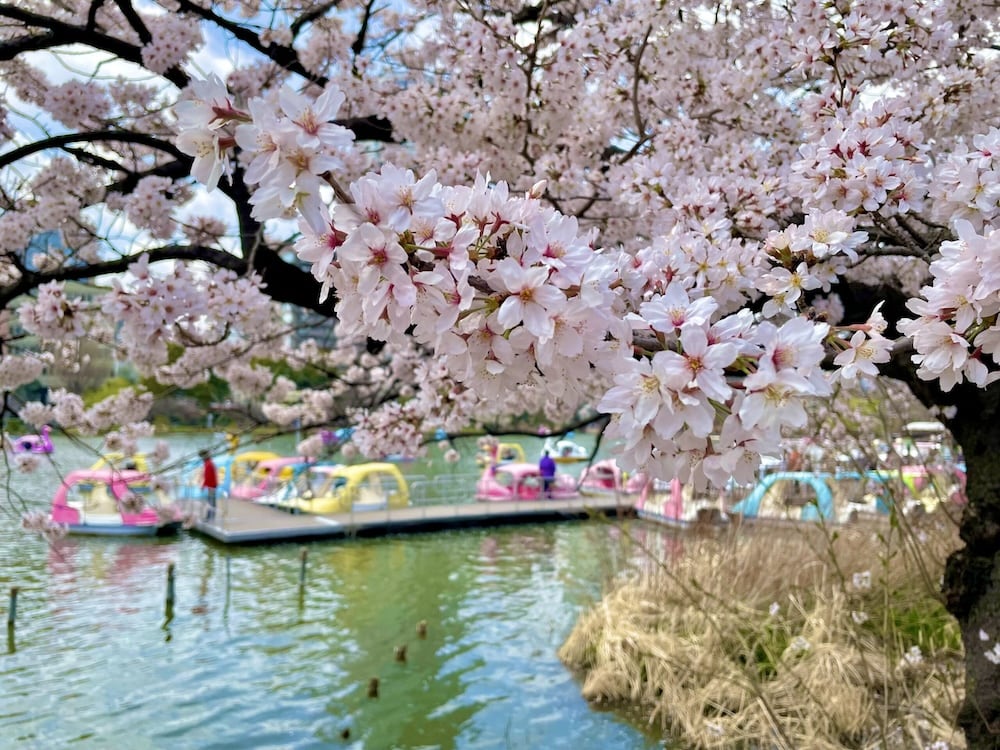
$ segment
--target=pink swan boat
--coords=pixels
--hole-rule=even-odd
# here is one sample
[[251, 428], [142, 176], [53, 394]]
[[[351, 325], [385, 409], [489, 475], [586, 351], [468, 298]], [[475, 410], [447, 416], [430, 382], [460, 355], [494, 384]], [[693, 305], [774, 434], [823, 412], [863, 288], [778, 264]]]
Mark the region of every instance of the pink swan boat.
[[629, 475], [621, 470], [614, 459], [604, 459], [589, 466], [580, 474], [580, 491], [586, 495], [623, 494], [637, 494], [642, 492], [647, 483], [646, 475], [640, 473]]
[[254, 500], [274, 491], [283, 483], [292, 479], [296, 465], [310, 463], [309, 457], [304, 456], [281, 457], [268, 459], [258, 462], [249, 475], [241, 481], [233, 482], [228, 493], [232, 497], [244, 500]]
[[40, 434], [32, 435], [25, 435], [13, 440], [11, 444], [13, 453], [31, 453], [48, 454], [53, 452], [54, 447], [50, 437], [50, 428], [47, 424], [42, 426]]
[[182, 513], [168, 499], [159, 497], [150, 484], [150, 475], [134, 470], [85, 469], [68, 472], [53, 497], [50, 517], [52, 522], [66, 526], [69, 534], [128, 536], [158, 536], [176, 533], [182, 525]]
[[543, 490], [543, 482], [538, 465], [530, 463], [511, 463], [487, 467], [476, 485], [476, 499], [488, 501], [561, 499], [579, 497], [575, 479], [567, 474], [558, 473], [547, 493]]
[[637, 514], [640, 518], [675, 528], [685, 528], [695, 526], [715, 525], [720, 526], [729, 523], [729, 517], [721, 511], [718, 500], [709, 497], [695, 496], [691, 485], [684, 485], [676, 477], [668, 482], [660, 480], [648, 481], [641, 491], [635, 505]]

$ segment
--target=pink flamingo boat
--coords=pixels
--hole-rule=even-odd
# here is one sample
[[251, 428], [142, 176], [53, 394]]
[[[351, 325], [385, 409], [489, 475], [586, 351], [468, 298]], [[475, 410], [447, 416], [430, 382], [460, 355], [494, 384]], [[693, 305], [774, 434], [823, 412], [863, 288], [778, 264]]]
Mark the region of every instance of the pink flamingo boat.
[[542, 479], [538, 465], [530, 463], [507, 463], [486, 468], [476, 485], [476, 499], [486, 501], [559, 499], [579, 497], [575, 479], [568, 474], [558, 473], [548, 491], [544, 491]]
[[641, 493], [647, 482], [646, 476], [640, 472], [631, 476], [621, 470], [614, 459], [605, 459], [588, 466], [580, 475], [580, 492], [585, 495], [634, 494]]
[[728, 517], [720, 509], [718, 500], [705, 497], [695, 497], [691, 485], [684, 485], [675, 478], [668, 482], [659, 480], [650, 481], [645, 484], [635, 504], [637, 514], [640, 518], [675, 528], [684, 528], [704, 524], [721, 525], [729, 522]]
[[30, 453], [49, 454], [53, 452], [54, 447], [50, 437], [50, 427], [43, 424], [40, 434], [22, 436], [13, 440], [11, 444], [13, 453]]
[[181, 512], [153, 490], [148, 473], [133, 470], [84, 469], [68, 472], [53, 497], [50, 517], [53, 523], [65, 525], [70, 534], [127, 536], [157, 536], [177, 533], [182, 523]]
[[309, 458], [302, 456], [272, 458], [259, 461], [247, 477], [240, 481], [234, 482], [230, 488], [229, 493], [230, 497], [245, 500], [254, 500], [274, 491], [279, 485], [293, 477], [295, 466], [309, 462]]

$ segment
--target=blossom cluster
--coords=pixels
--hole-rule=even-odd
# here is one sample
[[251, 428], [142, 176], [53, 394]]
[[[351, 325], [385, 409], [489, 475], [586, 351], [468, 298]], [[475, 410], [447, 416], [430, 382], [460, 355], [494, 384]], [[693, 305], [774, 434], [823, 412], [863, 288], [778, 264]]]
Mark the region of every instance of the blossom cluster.
[[[297, 251], [326, 291], [336, 289], [339, 331], [402, 344], [408, 334], [431, 351], [450, 377], [485, 399], [523, 390], [577, 395], [602, 380], [611, 384], [596, 408], [613, 415], [609, 436], [623, 439], [622, 463], [627, 470], [654, 467], [657, 475], [721, 483], [734, 473], [745, 480], [755, 471], [759, 447], [779, 441], [781, 428], [804, 423], [803, 399], [830, 392], [820, 370], [829, 326], [794, 317], [778, 324], [756, 322], [748, 311], [721, 310], [712, 295], [719, 277], [708, 274], [651, 285], [656, 275], [629, 275], [620, 253], [594, 248], [595, 235], [539, 200], [544, 183], [519, 196], [481, 175], [469, 187], [440, 185], [433, 171], [421, 177], [388, 164], [341, 189], [336, 183], [333, 205], [316, 220], [321, 183], [337, 162], [336, 149], [350, 144], [329, 120], [344, 97], [328, 87], [314, 108], [285, 93], [276, 105], [253, 99], [249, 113], [237, 111], [217, 82], [196, 87], [182, 109], [182, 145], [200, 161], [196, 172], [211, 186], [227, 158], [220, 132], [237, 120], [236, 141], [254, 134], [249, 168], [259, 186], [254, 205], [264, 215], [278, 215], [294, 207], [302, 213]], [[799, 230], [788, 234], [788, 249], [812, 264], [817, 286], [826, 284], [840, 268], [833, 255], [856, 260], [854, 249], [864, 238], [842, 211], [811, 214]], [[378, 445], [411, 446], [419, 442], [416, 425], [411, 431], [381, 430]], [[645, 331], [658, 346], [638, 358], [633, 357], [633, 335]], [[381, 418], [398, 425], [421, 424], [400, 407]], [[368, 414], [361, 414], [355, 442], [364, 447]], [[290, 203], [284, 191], [306, 191]], [[200, 146], [184, 137], [200, 133]], [[742, 373], [738, 388], [729, 376]], [[287, 166], [292, 152], [296, 171]]]
[[22, 528], [30, 532], [38, 534], [47, 541], [51, 542], [56, 541], [66, 536], [68, 529], [66, 525], [53, 522], [49, 513], [44, 511], [31, 511], [23, 514], [22, 519]]
[[[18, 307], [19, 321], [25, 330], [49, 341], [72, 341], [87, 335], [117, 347], [144, 374], [156, 373], [161, 382], [174, 382], [187, 386], [205, 379], [209, 367], [236, 361], [238, 352], [248, 357], [251, 347], [248, 343], [275, 336], [274, 310], [261, 288], [260, 279], [254, 275], [240, 277], [225, 268], [198, 275], [187, 266], [179, 264], [153, 272], [146, 254], [130, 265], [128, 275], [112, 279], [112, 291], [97, 302], [66, 295], [63, 283], [53, 282], [42, 285], [35, 300]], [[182, 357], [169, 362], [168, 347], [172, 342], [186, 347]], [[225, 340], [231, 332], [242, 333], [243, 342], [235, 345]]]
[[761, 313], [766, 318], [799, 314], [805, 292], [818, 289], [828, 292], [834, 282], [848, 270], [849, 266], [859, 260], [858, 249], [868, 238], [867, 232], [854, 231], [855, 221], [841, 209], [832, 209], [824, 211], [809, 211], [801, 225], [791, 225], [780, 231], [771, 231], [761, 247], [771, 265], [757, 280], [757, 289], [767, 295]]
[[972, 140], [974, 148], [970, 151], [953, 153], [936, 169], [930, 193], [934, 200], [934, 214], [937, 219], [947, 221], [966, 220], [979, 232], [987, 225], [994, 225], [1000, 216], [1000, 129], [993, 127], [986, 133], [975, 135]]
[[50, 423], [57, 423], [65, 429], [71, 429], [85, 435], [92, 435], [106, 433], [105, 446], [107, 450], [133, 454], [138, 451], [138, 441], [153, 434], [152, 425], [144, 421], [153, 403], [153, 394], [128, 387], [87, 408], [81, 396], [63, 389], [53, 389], [48, 393], [48, 403], [28, 402], [21, 407], [19, 415], [25, 422], [39, 426]]
[[997, 319], [1000, 305], [1000, 230], [990, 229], [980, 233], [965, 219], [954, 222], [958, 239], [942, 243], [940, 256], [929, 265], [933, 282], [922, 289], [922, 297], [911, 299], [906, 306], [919, 317], [900, 320], [899, 331], [911, 337], [916, 353], [912, 360], [919, 365], [917, 375], [926, 380], [937, 380], [945, 391], [967, 380], [982, 388], [1000, 378], [996, 365], [1000, 360], [1000, 326]]
[[817, 113], [807, 128], [799, 159], [792, 164], [793, 177], [790, 188], [802, 198], [805, 205], [823, 210], [837, 209], [849, 213], [861, 211], [886, 215], [920, 210], [927, 187], [923, 138], [919, 124], [914, 121], [913, 114], [900, 99], [881, 98], [869, 104], [858, 97], [830, 109], [828, 98], [819, 93], [805, 107]]
[[27, 354], [25, 355], [13, 355], [0, 358], [0, 389], [7, 390], [13, 390], [37, 379], [43, 372], [47, 363], [47, 358], [43, 355]]
[[143, 63], [148, 69], [161, 74], [165, 73], [172, 67], [181, 63], [202, 41], [201, 31], [194, 19], [183, 14], [166, 13], [158, 15], [147, 15], [144, 21], [146, 28], [153, 38], [142, 47], [141, 54]]

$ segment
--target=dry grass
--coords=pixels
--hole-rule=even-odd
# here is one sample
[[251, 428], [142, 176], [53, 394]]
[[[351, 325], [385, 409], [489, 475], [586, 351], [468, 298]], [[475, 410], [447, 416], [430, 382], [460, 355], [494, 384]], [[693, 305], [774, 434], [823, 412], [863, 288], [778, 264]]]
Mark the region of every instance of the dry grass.
[[[962, 697], [961, 642], [957, 624], [948, 616], [935, 593], [947, 554], [958, 542], [949, 524], [930, 524], [916, 537], [887, 526], [847, 528], [834, 535], [819, 529], [773, 529], [738, 532], [724, 539], [693, 539], [678, 562], [651, 575], [624, 582], [581, 618], [560, 651], [560, 658], [584, 675], [584, 694], [589, 700], [634, 705], [686, 748], [924, 748], [939, 740], [952, 749], [965, 746], [953, 723]], [[865, 587], [862, 574], [870, 571], [871, 588]]]

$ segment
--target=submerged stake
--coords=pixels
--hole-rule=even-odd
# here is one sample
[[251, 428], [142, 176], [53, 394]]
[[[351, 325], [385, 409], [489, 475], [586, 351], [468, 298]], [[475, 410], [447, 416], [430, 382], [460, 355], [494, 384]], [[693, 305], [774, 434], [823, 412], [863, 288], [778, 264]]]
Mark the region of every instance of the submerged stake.
[[300, 552], [300, 567], [299, 582], [300, 588], [305, 585], [306, 575], [306, 569], [308, 553], [308, 549], [304, 546]]
[[169, 616], [174, 606], [175, 593], [174, 563], [169, 563], [167, 567], [167, 584], [165, 604], [168, 616]]
[[10, 594], [7, 624], [8, 628], [13, 628], [16, 620], [17, 596], [20, 588], [14, 585], [10, 590]]

